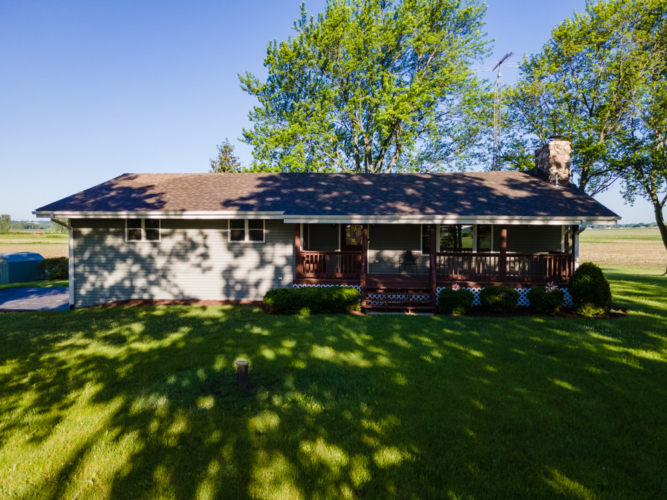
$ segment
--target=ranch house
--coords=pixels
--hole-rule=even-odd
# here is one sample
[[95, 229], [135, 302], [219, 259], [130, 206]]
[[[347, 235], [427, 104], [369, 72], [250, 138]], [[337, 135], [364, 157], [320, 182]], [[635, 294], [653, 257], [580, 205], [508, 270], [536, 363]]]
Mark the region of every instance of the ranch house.
[[578, 264], [579, 235], [588, 224], [615, 223], [620, 217], [570, 183], [569, 142], [552, 141], [538, 150], [536, 171], [366, 175], [305, 173], [155, 174], [126, 174], [36, 210], [36, 215], [60, 222], [68, 218], [70, 254], [70, 307], [82, 307], [129, 300], [259, 302], [268, 290], [278, 287], [344, 285], [360, 289], [363, 308], [433, 310], [438, 290], [456, 283], [476, 291], [493, 284], [504, 284], [526, 291], [532, 286], [555, 282], [564, 287]]

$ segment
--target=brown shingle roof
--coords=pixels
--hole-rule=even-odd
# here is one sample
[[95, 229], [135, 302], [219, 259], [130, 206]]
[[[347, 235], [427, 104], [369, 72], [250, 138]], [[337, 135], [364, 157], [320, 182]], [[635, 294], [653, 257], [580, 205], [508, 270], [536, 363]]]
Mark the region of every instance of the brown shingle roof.
[[478, 172], [435, 174], [392, 174], [380, 175], [245, 173], [223, 174], [125, 174], [99, 185], [40, 208], [37, 212], [123, 212], [260, 211], [281, 212], [287, 215], [319, 216], [326, 215], [346, 216], [351, 215], [374, 216], [401, 215], [500, 216], [595, 217], [619, 217], [611, 211], [573, 186], [553, 186], [532, 173], [513, 172]]

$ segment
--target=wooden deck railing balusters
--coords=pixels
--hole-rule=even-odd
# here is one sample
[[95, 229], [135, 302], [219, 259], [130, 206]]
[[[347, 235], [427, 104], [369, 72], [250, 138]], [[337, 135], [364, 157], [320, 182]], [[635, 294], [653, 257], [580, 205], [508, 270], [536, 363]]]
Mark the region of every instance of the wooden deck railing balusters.
[[566, 281], [571, 275], [573, 267], [572, 254], [524, 254], [508, 253], [503, 257], [500, 253], [482, 252], [477, 253], [463, 252], [440, 252], [436, 256], [437, 281], [446, 281], [507, 282], [525, 282]]

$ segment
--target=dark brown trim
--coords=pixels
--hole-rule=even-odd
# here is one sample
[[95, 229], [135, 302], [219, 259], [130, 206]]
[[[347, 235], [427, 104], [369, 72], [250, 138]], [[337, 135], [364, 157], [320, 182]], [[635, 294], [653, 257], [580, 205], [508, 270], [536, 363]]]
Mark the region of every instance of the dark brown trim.
[[241, 300], [163, 300], [141, 299], [128, 299], [130, 300], [116, 301], [103, 304], [81, 307], [77, 307], [77, 309], [105, 308], [110, 307], [146, 306], [180, 305], [193, 306], [205, 306], [228, 305], [247, 305], [260, 306], [263, 301]]
[[576, 234], [579, 228], [579, 225], [573, 225], [572, 228], [571, 241], [570, 241], [572, 257], [570, 267], [570, 277], [574, 274], [575, 269], [576, 257], [575, 249], [576, 247], [575, 242]]
[[[548, 281], [534, 282], [516, 282], [506, 281], [502, 282], [498, 281], [490, 281], [486, 282], [476, 281], [447, 280], [448, 281], [440, 280], [436, 283], [438, 287], [446, 286], [450, 286], [455, 283], [456, 283], [464, 287], [477, 287], [500, 286], [505, 286], [515, 288], [526, 288], [538, 286], [545, 286]], [[567, 281], [550, 280], [560, 286], [567, 285]]]
[[360, 278], [361, 298], [363, 302], [366, 296], [365, 294], [366, 288], [367, 266], [368, 246], [368, 224], [363, 225], [362, 233], [361, 266]]
[[295, 254], [295, 275], [297, 278], [303, 275], [303, 263], [301, 253], [301, 224], [295, 224], [295, 240], [294, 244]]
[[329, 285], [352, 286], [360, 286], [360, 279], [342, 279], [320, 278], [315, 278], [305, 277], [293, 280], [293, 285]]
[[431, 298], [431, 305], [435, 310], [436, 304], [436, 261], [437, 253], [436, 228], [436, 224], [430, 224], [430, 239], [429, 258], [430, 262], [429, 273], [430, 280]]
[[507, 226], [502, 225], [500, 231], [500, 252], [498, 265], [499, 275], [499, 281], [505, 281], [507, 274]]

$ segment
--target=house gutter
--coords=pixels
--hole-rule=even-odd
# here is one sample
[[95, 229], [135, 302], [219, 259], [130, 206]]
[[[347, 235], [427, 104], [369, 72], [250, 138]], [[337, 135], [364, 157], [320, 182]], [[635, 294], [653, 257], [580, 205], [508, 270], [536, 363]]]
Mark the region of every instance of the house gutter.
[[61, 226], [64, 227], [70, 231], [73, 229], [71, 225], [69, 225], [66, 223], [57, 219], [52, 215], [50, 217], [51, 222], [52, 222]]
[[[55, 212], [33, 211], [37, 217], [49, 217], [56, 222], [55, 217], [74, 219], [123, 219], [132, 218], [189, 219], [196, 220], [237, 218], [242, 219], [266, 219], [281, 220], [289, 224], [434, 224], [480, 224], [503, 225], [572, 225], [581, 223], [581, 216], [514, 216], [492, 215], [387, 215], [382, 216], [372, 215], [306, 215], [286, 214], [282, 212], [256, 211], [200, 211], [168, 212], [124, 211], [114, 212], [98, 211], [63, 211]], [[592, 216], [586, 219], [590, 224], [616, 224], [620, 216]]]

